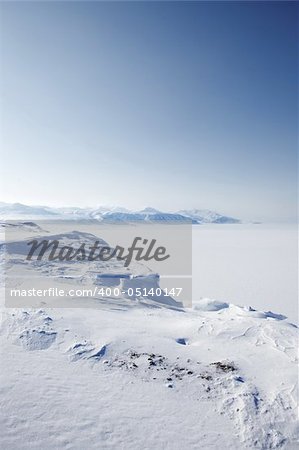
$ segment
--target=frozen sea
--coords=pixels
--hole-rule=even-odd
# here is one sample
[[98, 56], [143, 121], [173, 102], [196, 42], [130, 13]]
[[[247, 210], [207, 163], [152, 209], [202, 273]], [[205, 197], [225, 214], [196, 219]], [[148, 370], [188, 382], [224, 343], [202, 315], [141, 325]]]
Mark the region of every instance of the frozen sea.
[[193, 226], [193, 301], [202, 298], [212, 298], [225, 301], [266, 311], [273, 311], [285, 315], [294, 323], [298, 323], [298, 243], [297, 226], [288, 224], [239, 224], [237, 225], [209, 225]]

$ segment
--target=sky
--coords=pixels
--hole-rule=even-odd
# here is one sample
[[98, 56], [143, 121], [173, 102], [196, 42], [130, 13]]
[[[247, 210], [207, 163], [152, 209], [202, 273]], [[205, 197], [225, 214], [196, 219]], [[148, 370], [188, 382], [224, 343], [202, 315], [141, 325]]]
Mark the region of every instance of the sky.
[[208, 208], [248, 220], [292, 220], [296, 215], [297, 193], [297, 86], [298, 82], [297, 63], [297, 3], [293, 2], [21, 2], [1, 2], [1, 161], [1, 201], [57, 206], [78, 206], [119, 205], [134, 209], [150, 206], [170, 211], [193, 208]]

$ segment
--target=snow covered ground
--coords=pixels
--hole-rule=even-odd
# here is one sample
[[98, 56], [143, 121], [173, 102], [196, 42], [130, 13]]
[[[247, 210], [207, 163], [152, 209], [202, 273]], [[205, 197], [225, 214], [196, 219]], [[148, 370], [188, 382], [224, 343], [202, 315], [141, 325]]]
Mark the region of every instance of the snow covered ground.
[[[273, 234], [258, 235], [260, 228], [245, 237], [226, 228], [219, 235], [203, 226], [200, 240], [193, 243], [200, 252], [202, 266], [193, 268], [193, 276], [196, 280], [193, 308], [182, 309], [159, 304], [153, 300], [145, 303], [134, 300], [123, 299], [102, 301], [99, 309], [75, 308], [54, 309], [4, 308], [4, 289], [1, 290], [1, 319], [0, 338], [1, 360], [1, 448], [9, 450], [43, 449], [47, 450], [70, 449], [80, 450], [99, 449], [151, 449], [158, 450], [205, 449], [220, 450], [298, 448], [299, 430], [297, 416], [298, 382], [298, 328], [285, 318], [285, 309], [269, 302], [269, 307], [259, 309], [273, 312], [265, 312], [232, 304], [227, 294], [232, 281], [232, 268], [238, 271], [238, 288], [230, 292], [235, 298], [239, 288], [240, 296], [252, 295], [252, 301], [245, 302], [257, 307], [257, 296], [249, 289], [255, 283], [252, 277], [264, 269], [266, 252], [272, 247], [269, 257], [273, 262], [267, 271], [275, 286], [279, 286], [276, 276], [277, 262], [289, 256], [288, 247], [281, 254], [283, 238], [279, 245]], [[243, 265], [237, 264], [233, 257], [240, 252], [244, 248]], [[252, 283], [245, 284], [242, 275], [244, 270], [249, 270], [248, 278]], [[286, 304], [288, 291], [287, 277], [284, 282]], [[208, 292], [218, 300], [202, 298]], [[253, 250], [251, 258], [247, 249], [247, 266], [245, 248]], [[290, 272], [279, 271], [281, 278]], [[254, 270], [255, 261], [259, 272]]]
[[175, 449], [189, 448], [196, 449], [295, 448], [298, 425], [296, 420], [297, 374], [296, 346], [297, 329], [278, 316], [265, 314], [218, 302], [204, 300], [195, 305], [195, 310], [178, 311], [140, 307], [134, 309], [104, 310], [72, 309], [34, 310], [3, 310], [1, 330], [1, 410], [2, 448], [15, 450], [26, 449]]

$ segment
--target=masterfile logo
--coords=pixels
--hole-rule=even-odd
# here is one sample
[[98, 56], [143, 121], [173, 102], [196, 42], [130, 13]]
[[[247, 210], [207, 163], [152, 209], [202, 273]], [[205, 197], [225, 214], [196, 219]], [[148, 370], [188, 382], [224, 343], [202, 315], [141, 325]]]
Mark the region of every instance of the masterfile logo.
[[56, 260], [65, 261], [70, 261], [74, 260], [81, 261], [87, 260], [92, 261], [100, 260], [105, 262], [115, 258], [124, 262], [124, 267], [128, 267], [133, 258], [137, 261], [149, 261], [154, 258], [157, 261], [163, 261], [170, 257], [166, 252], [165, 246], [156, 246], [156, 239], [148, 240], [141, 237], [135, 237], [130, 247], [126, 249], [120, 245], [113, 248], [101, 244], [98, 240], [91, 246], [83, 242], [78, 248], [69, 245], [65, 246], [60, 246], [59, 240], [34, 240], [27, 243], [31, 247], [25, 260], [31, 260], [35, 257], [38, 261], [46, 257], [50, 261]]
[[59, 221], [50, 220], [37, 222], [35, 227], [27, 227], [16, 221], [6, 224], [5, 246], [6, 307], [99, 307], [105, 302], [117, 302], [126, 301], [132, 306], [140, 302], [157, 306], [161, 305], [178, 308], [191, 306], [192, 298], [192, 230], [191, 223], [173, 224], [134, 224], [104, 223], [85, 221]]

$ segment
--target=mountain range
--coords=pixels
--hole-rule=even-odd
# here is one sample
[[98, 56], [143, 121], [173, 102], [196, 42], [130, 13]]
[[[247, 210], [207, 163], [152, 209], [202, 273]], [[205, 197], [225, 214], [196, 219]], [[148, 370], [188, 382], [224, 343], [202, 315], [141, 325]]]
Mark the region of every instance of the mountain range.
[[8, 203], [0, 202], [0, 217], [9, 219], [30, 218], [40, 219], [44, 218], [71, 219], [94, 219], [107, 222], [115, 222], [134, 223], [138, 222], [179, 223], [206, 224], [210, 223], [217, 224], [234, 224], [242, 222], [239, 219], [212, 211], [204, 209], [181, 210], [176, 212], [167, 212], [148, 207], [139, 211], [134, 211], [119, 207], [114, 207], [82, 208], [74, 207], [56, 208], [44, 206], [31, 206], [18, 203]]

